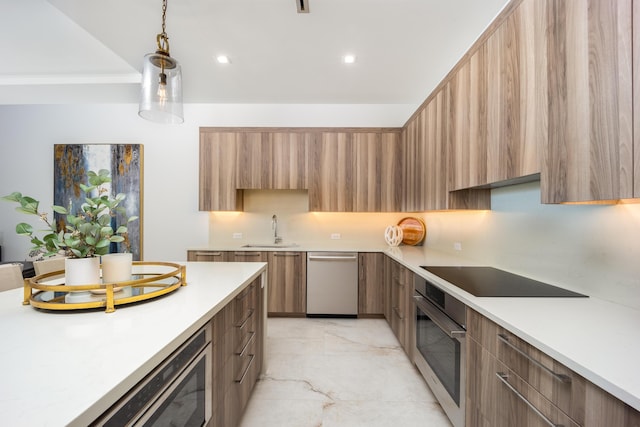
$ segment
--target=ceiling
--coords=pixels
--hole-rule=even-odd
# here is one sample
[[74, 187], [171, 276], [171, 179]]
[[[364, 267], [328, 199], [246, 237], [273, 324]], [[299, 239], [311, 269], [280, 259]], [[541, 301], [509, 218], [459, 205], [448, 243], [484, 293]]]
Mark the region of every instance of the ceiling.
[[[182, 64], [184, 103], [389, 104], [420, 104], [506, 4], [507, 0], [306, 0], [310, 13], [297, 13], [296, 0], [169, 0], [167, 12], [167, 32], [170, 38], [171, 55]], [[0, 52], [4, 60], [0, 78], [0, 104], [137, 102], [143, 54], [156, 50], [155, 37], [161, 30], [161, 0], [0, 0]], [[214, 58], [220, 54], [229, 55], [231, 64], [218, 64]], [[344, 64], [341, 59], [347, 52], [356, 56], [355, 64]]]

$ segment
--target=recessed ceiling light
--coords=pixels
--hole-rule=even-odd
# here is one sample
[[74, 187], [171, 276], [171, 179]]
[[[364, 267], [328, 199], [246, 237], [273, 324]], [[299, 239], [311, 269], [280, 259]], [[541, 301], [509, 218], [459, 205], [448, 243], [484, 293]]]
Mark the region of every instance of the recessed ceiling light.
[[343, 56], [343, 62], [346, 64], [351, 64], [355, 63], [356, 59], [356, 57], [355, 56], [351, 54], [348, 54]]
[[231, 62], [229, 58], [225, 55], [218, 55], [216, 58], [217, 62], [221, 64], [228, 64]]

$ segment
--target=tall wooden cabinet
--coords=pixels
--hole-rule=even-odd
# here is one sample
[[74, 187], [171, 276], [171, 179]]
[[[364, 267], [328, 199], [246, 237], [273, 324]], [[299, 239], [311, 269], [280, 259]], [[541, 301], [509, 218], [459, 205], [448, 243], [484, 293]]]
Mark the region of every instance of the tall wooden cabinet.
[[547, 90], [546, 43], [546, 27], [544, 17], [546, 13], [546, 1], [527, 0], [522, 2], [496, 30], [482, 47], [471, 59], [472, 65], [475, 56], [482, 54], [486, 56], [479, 74], [486, 85], [486, 128], [485, 132], [487, 151], [487, 183], [506, 181], [540, 173], [539, 149], [547, 142], [547, 113], [548, 107]]
[[547, 67], [549, 75], [549, 138], [544, 150], [541, 183], [542, 202], [547, 203], [602, 201], [633, 197], [634, 192], [633, 105], [632, 28], [633, 10], [638, 8], [631, 0], [590, 1], [548, 0], [548, 14]]

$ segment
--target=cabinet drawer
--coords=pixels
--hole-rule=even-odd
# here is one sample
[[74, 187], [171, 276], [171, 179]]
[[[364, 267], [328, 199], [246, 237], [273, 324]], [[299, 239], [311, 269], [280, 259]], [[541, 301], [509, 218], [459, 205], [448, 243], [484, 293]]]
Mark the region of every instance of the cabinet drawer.
[[586, 380], [562, 364], [488, 319], [469, 309], [467, 315], [467, 328], [468, 334], [506, 366], [534, 389], [580, 424], [584, 422], [585, 414], [584, 409]]
[[233, 322], [236, 326], [242, 323], [250, 316], [252, 311], [255, 311], [256, 307], [256, 282], [253, 282], [237, 295], [232, 303], [233, 309]]
[[468, 379], [467, 388], [469, 395], [466, 408], [467, 417], [466, 425], [470, 427], [490, 426], [495, 427], [505, 427], [522, 426], [533, 427], [555, 425], [561, 425], [565, 427], [573, 427], [578, 425], [556, 406], [523, 380], [473, 339], [468, 339], [468, 372], [472, 373]]

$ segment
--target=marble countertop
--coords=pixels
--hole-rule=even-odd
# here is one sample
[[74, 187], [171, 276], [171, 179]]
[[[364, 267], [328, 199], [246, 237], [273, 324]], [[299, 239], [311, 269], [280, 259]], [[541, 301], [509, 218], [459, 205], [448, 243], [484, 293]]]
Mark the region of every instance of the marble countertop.
[[248, 284], [265, 271], [266, 263], [187, 263], [187, 285], [164, 297], [129, 306], [117, 306], [115, 312], [108, 314], [103, 311], [46, 312], [22, 305], [23, 289], [16, 289], [0, 293], [0, 335], [2, 342], [0, 349], [0, 363], [2, 367], [0, 391], [0, 411], [3, 425], [56, 426], [85, 426], [99, 416], [238, 294]]
[[470, 307], [538, 348], [592, 382], [634, 408], [640, 411], [640, 372], [637, 368], [640, 357], [640, 310], [624, 306], [593, 297], [585, 298], [530, 298], [476, 297], [421, 268], [420, 265], [473, 265], [473, 263], [461, 263], [460, 259], [444, 253], [423, 248], [402, 246], [397, 248], [388, 248], [385, 252], [391, 257], [420, 276], [428, 279]]

